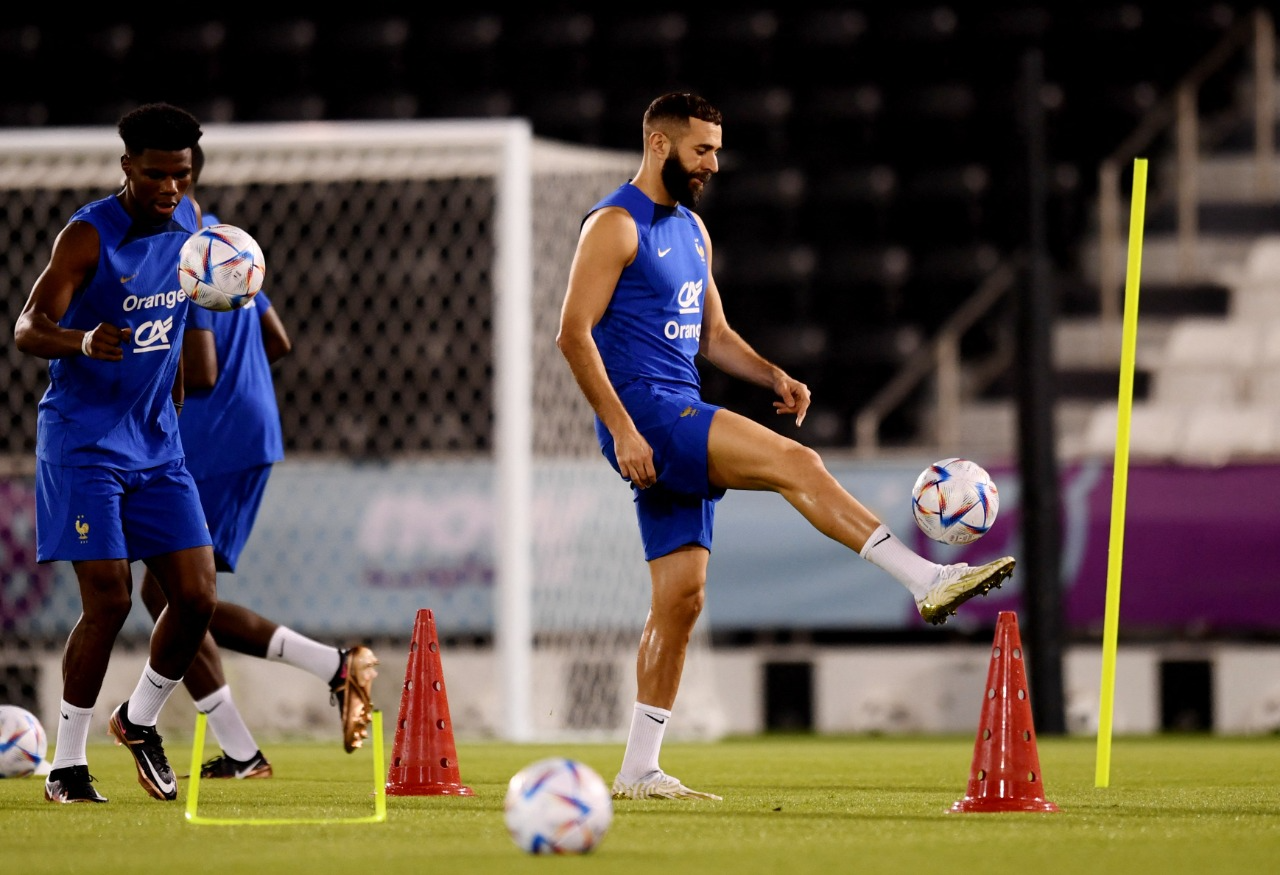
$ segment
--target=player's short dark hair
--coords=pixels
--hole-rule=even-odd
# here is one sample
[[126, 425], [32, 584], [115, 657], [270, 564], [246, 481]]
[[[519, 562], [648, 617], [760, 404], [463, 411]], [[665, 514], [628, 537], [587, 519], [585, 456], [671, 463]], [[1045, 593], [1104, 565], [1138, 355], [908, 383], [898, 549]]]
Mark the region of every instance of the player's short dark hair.
[[646, 131], [670, 121], [685, 123], [694, 118], [716, 125], [722, 125], [722, 113], [709, 102], [697, 94], [686, 92], [671, 92], [658, 97], [651, 102], [644, 115], [644, 127]]
[[121, 117], [118, 124], [118, 132], [129, 154], [137, 155], [149, 148], [164, 151], [177, 151], [194, 147], [198, 142], [202, 134], [198, 120], [187, 111], [167, 103], [151, 103], [140, 106]]

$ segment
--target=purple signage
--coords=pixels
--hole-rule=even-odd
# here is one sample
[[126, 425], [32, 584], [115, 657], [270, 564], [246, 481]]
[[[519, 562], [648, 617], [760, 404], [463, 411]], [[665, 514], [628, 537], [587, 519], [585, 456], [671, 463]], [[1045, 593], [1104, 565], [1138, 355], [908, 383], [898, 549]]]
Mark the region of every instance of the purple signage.
[[[1120, 572], [1119, 627], [1122, 633], [1213, 634], [1280, 630], [1280, 615], [1275, 608], [1280, 596], [1280, 465], [1235, 465], [1224, 467], [1131, 465], [1128, 472]], [[1074, 465], [1063, 470], [1063, 618], [1071, 634], [1102, 632], [1109, 570], [1113, 472], [1110, 465]], [[994, 624], [998, 612], [1022, 607], [1021, 591], [1031, 584], [1024, 577], [1017, 586], [965, 605], [965, 615]], [[1020, 527], [1020, 501], [990, 534], [1012, 538]], [[1015, 473], [991, 471], [998, 482], [1012, 482]], [[980, 542], [988, 554], [996, 545]]]

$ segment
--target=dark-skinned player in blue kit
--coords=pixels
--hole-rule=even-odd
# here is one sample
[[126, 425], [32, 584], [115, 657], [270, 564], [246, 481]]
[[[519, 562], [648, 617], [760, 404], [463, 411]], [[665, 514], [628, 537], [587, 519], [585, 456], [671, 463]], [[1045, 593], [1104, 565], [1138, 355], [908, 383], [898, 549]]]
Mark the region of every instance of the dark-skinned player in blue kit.
[[722, 142], [722, 114], [701, 96], [672, 92], [654, 100], [643, 115], [643, 156], [635, 177], [595, 204], [583, 222], [562, 308], [557, 344], [593, 411], [601, 452], [631, 489], [651, 581], [651, 601], [637, 656], [637, 696], [623, 761], [612, 787], [614, 798], [720, 799], [716, 795], [691, 789], [661, 769], [658, 757], [678, 691], [690, 635], [703, 606], [716, 503], [731, 489], [778, 492], [818, 530], [882, 569], [911, 593], [921, 616], [929, 623], [943, 623], [964, 601], [1000, 585], [1014, 570], [1010, 556], [980, 566], [940, 565], [916, 554], [839, 484], [815, 451], [746, 417], [701, 399], [698, 355], [729, 375], [774, 391], [776, 412], [802, 424], [811, 401], [809, 387], [760, 355], [728, 324], [713, 273], [713, 248], [706, 227], [693, 208], [716, 170]]
[[195, 484], [186, 466], [176, 418], [183, 391], [181, 368], [183, 328], [190, 305], [177, 282], [178, 251], [200, 224], [199, 207], [184, 195], [191, 184], [192, 152], [202, 134], [198, 121], [184, 109], [161, 103], [143, 105], [120, 118], [122, 190], [81, 207], [57, 236], [47, 266], [39, 275], [15, 324], [15, 342], [22, 352], [49, 360], [50, 384], [38, 407], [36, 493], [38, 562], [71, 561], [79, 586], [83, 611], [66, 644], [55, 752], [43, 791], [49, 802], [106, 803], [89, 772], [86, 745], [91, 719], [116, 639], [131, 610], [132, 561], [143, 561], [168, 601], [151, 634], [149, 658], [133, 693], [109, 718], [110, 733], [133, 754], [140, 785], [157, 800], [175, 800], [178, 786], [155, 726], [160, 711], [194, 660], [216, 605], [216, 575], [211, 541]]

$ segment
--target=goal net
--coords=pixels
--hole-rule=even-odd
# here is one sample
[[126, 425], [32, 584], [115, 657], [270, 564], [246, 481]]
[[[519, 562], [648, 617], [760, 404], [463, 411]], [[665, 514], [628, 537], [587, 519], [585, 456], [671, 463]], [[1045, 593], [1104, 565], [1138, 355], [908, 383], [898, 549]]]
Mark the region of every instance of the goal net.
[[[487, 567], [462, 584], [491, 609], [461, 629], [491, 662], [493, 708], [471, 715], [495, 725], [465, 728], [516, 740], [624, 735], [635, 694], [635, 651], [648, 607], [649, 585], [628, 494], [598, 453], [588, 408], [553, 341], [581, 217], [594, 201], [631, 175], [636, 157], [536, 138], [523, 120], [209, 125], [202, 140], [208, 159], [196, 197], [207, 210], [255, 235], [267, 253], [267, 292], [293, 334], [294, 354], [275, 370], [287, 454], [272, 483], [294, 463], [319, 472], [318, 492], [287, 496], [283, 516], [315, 503], [360, 516], [358, 525], [383, 545], [412, 538], [406, 512], [382, 516], [360, 510], [361, 494], [325, 494], [326, 471], [372, 480], [392, 467], [400, 494], [424, 490], [414, 507], [446, 527], [451, 509], [436, 502], [435, 473], [459, 464], [487, 479], [491, 524]], [[23, 506], [34, 452], [36, 404], [48, 381], [45, 364], [12, 348], [13, 322], [59, 231], [74, 208], [119, 186], [119, 142], [114, 128], [0, 132], [0, 235], [9, 242], [1, 268], [9, 297], [0, 338], [10, 376], [0, 389], [11, 422], [0, 453], [7, 463], [5, 486]], [[260, 519], [249, 549], [283, 551], [281, 576], [254, 582], [268, 602], [240, 599], [274, 619], [329, 641], [356, 634], [406, 640], [414, 623], [408, 605], [434, 609], [446, 647], [455, 616], [409, 586], [397, 602], [381, 602], [375, 592], [344, 609], [353, 582], [342, 568], [343, 532], [324, 532], [324, 516], [274, 545], [257, 543], [276, 521]], [[0, 617], [7, 640], [40, 640], [58, 648], [75, 617], [74, 589], [51, 584], [30, 553], [9, 549]], [[704, 615], [689, 655], [676, 724], [689, 735], [714, 735], [719, 725]], [[311, 604], [331, 600], [324, 628], [307, 627]], [[64, 592], [62, 610], [34, 610], [41, 599]], [[314, 561], [322, 547], [333, 551], [327, 564]]]

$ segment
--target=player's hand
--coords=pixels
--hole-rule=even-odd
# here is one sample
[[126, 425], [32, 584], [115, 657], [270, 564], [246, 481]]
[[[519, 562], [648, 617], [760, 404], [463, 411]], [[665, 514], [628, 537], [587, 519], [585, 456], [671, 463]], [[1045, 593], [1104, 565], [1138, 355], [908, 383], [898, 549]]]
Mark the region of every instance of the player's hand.
[[775, 391], [781, 400], [773, 402], [777, 415], [795, 415], [796, 427], [801, 426], [811, 402], [811, 394], [807, 385], [784, 374], [774, 386]]
[[110, 361], [120, 361], [123, 357], [123, 345], [128, 343], [131, 339], [132, 329], [128, 327], [121, 328], [105, 323], [100, 324], [86, 333], [82, 343], [82, 353], [91, 358]]
[[652, 448], [638, 431], [633, 429], [627, 434], [615, 435], [614, 448], [620, 474], [625, 479], [642, 490], [654, 484], [657, 478], [653, 460]]

